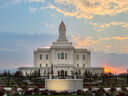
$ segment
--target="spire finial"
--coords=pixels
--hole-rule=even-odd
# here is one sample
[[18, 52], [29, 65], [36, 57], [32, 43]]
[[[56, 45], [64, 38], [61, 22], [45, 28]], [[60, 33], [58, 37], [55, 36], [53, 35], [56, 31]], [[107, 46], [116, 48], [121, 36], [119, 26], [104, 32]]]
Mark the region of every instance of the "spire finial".
[[63, 18], [59, 27], [65, 27], [65, 25], [63, 21]]

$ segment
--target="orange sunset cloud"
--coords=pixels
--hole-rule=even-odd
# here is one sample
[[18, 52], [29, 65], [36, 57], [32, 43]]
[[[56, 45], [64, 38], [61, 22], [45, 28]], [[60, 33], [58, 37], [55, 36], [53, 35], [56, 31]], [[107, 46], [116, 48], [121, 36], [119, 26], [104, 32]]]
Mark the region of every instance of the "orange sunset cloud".
[[115, 67], [112, 67], [108, 65], [104, 65], [104, 70], [105, 68], [104, 72], [107, 73], [118, 73], [116, 74], [122, 73], [126, 73], [126, 70], [122, 69], [118, 67], [119, 68]]

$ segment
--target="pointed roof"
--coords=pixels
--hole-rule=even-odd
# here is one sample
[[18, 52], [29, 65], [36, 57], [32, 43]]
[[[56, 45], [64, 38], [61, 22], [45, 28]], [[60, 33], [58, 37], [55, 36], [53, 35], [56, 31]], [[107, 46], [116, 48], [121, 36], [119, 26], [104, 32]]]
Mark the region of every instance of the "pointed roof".
[[58, 27], [65, 27], [65, 25], [62, 19], [60, 26]]

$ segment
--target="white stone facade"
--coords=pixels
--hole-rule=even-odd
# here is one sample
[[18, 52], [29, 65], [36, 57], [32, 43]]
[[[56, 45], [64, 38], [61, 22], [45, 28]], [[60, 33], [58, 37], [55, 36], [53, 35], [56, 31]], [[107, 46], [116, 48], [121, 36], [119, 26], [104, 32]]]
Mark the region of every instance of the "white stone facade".
[[62, 21], [59, 27], [59, 34], [58, 38], [56, 42], [53, 42], [52, 46], [49, 48], [37, 48], [37, 50], [34, 50], [34, 67], [28, 67], [30, 68], [24, 67], [19, 68], [19, 69], [23, 74], [24, 75], [29, 74], [27, 75], [34, 73], [32, 72], [39, 71], [42, 77], [43, 76], [47, 76], [52, 73], [50, 72], [52, 71], [54, 77], [58, 77], [59, 78], [63, 77], [65, 78], [70, 77], [74, 74], [76, 73], [82, 76], [83, 76], [85, 71], [88, 70], [89, 72], [89, 69], [92, 73], [96, 73], [100, 74], [103, 73], [104, 69], [102, 68], [91, 68], [91, 52], [87, 49], [76, 49], [72, 44], [72, 42], [68, 42], [68, 40], [66, 38], [66, 27], [63, 21]]

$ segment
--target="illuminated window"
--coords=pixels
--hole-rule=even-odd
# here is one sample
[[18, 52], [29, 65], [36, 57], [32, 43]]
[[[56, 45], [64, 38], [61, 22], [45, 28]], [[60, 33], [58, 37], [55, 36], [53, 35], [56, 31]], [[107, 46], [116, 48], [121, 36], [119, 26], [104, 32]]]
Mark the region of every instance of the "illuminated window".
[[48, 55], [46, 55], [46, 61], [48, 59]]
[[42, 60], [42, 54], [40, 54], [40, 60]]
[[79, 60], [79, 55], [77, 55], [77, 60]]
[[83, 60], [85, 60], [85, 55], [83, 55]]
[[61, 59], [64, 59], [64, 53], [61, 53]]

